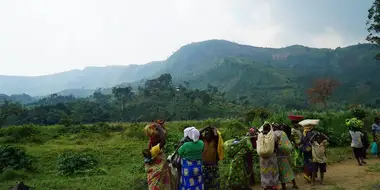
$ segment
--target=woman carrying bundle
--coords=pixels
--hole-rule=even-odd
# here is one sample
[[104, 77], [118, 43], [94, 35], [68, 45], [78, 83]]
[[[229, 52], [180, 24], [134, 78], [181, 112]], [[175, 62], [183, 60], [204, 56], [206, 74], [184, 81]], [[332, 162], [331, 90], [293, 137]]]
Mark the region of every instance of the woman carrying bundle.
[[287, 133], [288, 136], [290, 141], [293, 143], [294, 148], [292, 153], [293, 157], [292, 164], [297, 170], [301, 168], [302, 168], [303, 162], [303, 160], [301, 152], [299, 148], [299, 147], [301, 144], [302, 134], [301, 129], [302, 131], [302, 126], [298, 124], [298, 123], [304, 119], [304, 117], [300, 115], [291, 115], [289, 116], [288, 116], [291, 121], [291, 131], [290, 135]]
[[274, 140], [276, 140], [278, 145], [278, 150], [276, 151], [278, 163], [279, 171], [279, 179], [282, 185], [282, 190], [286, 189], [286, 183], [291, 182], [292, 182], [293, 186], [293, 189], [298, 189], [298, 187], [295, 180], [295, 176], [292, 168], [289, 161], [289, 158], [292, 151], [293, 147], [290, 141], [286, 132], [290, 133], [290, 127], [287, 126], [283, 124], [284, 125], [280, 125], [276, 124], [278, 125], [274, 125], [275, 135], [278, 138]]
[[313, 173], [313, 169], [312, 154], [312, 144], [311, 139], [314, 135], [315, 133], [314, 128], [319, 122], [319, 120], [315, 119], [314, 120], [310, 119], [305, 119], [307, 120], [304, 120], [299, 123], [304, 129], [302, 135], [301, 143], [301, 147], [300, 148], [303, 154], [304, 162], [304, 171], [305, 175], [304, 178], [308, 181], [306, 182], [311, 183]]
[[350, 135], [351, 135], [352, 143], [351, 141], [351, 146], [353, 150], [354, 155], [357, 160], [359, 166], [361, 166], [367, 163], [364, 161], [363, 148], [364, 148], [362, 139], [363, 139], [364, 136], [361, 130], [364, 125], [364, 123], [360, 120], [356, 118], [346, 119], [346, 125], [348, 126]]
[[226, 156], [232, 159], [230, 163], [227, 182], [228, 189], [235, 190], [235, 189], [242, 190], [251, 190], [251, 177], [252, 173], [249, 172], [254, 170], [248, 168], [251, 167], [247, 161], [247, 154], [252, 153], [252, 146], [250, 141], [248, 137], [235, 137], [235, 138], [227, 141], [223, 144], [226, 148]]
[[167, 131], [164, 125], [164, 121], [159, 120], [148, 125], [144, 128], [145, 134], [149, 137], [149, 141], [148, 148], [143, 151], [145, 166], [148, 176], [147, 175], [148, 181], [148, 186], [149, 190], [170, 190], [174, 189], [171, 178], [169, 166], [166, 160], [166, 158], [163, 152], [163, 149], [166, 142]]
[[204, 143], [204, 150], [202, 156], [203, 164], [204, 190], [219, 190], [220, 188], [219, 173], [218, 162], [224, 158], [224, 154], [223, 141], [221, 134], [217, 128], [212, 126], [208, 126], [205, 128], [200, 130], [201, 135], [201, 139]]
[[274, 132], [271, 124], [265, 123], [260, 130], [262, 132], [258, 135], [257, 146], [257, 153], [259, 154], [260, 158], [261, 187], [262, 186], [264, 190], [276, 189], [279, 184], [279, 177], [278, 162], [276, 152], [278, 147], [277, 140], [275, 140], [279, 138]]

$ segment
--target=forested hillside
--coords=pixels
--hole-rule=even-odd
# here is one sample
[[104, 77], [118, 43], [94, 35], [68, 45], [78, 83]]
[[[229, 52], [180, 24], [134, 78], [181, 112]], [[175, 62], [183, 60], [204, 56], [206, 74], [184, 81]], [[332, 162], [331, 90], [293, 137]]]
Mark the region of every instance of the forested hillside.
[[276, 104], [292, 108], [309, 108], [308, 99], [306, 91], [313, 86], [313, 81], [317, 79], [332, 78], [340, 83], [328, 101], [329, 105], [336, 107], [352, 104], [365, 104], [369, 106], [375, 106], [380, 105], [380, 78], [378, 74], [380, 70], [380, 64], [375, 60], [376, 50], [371, 44], [360, 44], [343, 48], [329, 49], [317, 49], [297, 45], [284, 48], [265, 48], [242, 45], [222, 40], [211, 40], [202, 42], [194, 43], [182, 47], [165, 61], [159, 62], [154, 62], [144, 65], [137, 65], [99, 68], [95, 67], [86, 68], [82, 71], [77, 70], [53, 75], [37, 77], [16, 77], [0, 76], [0, 88], [2, 93], [10, 94], [15, 93], [27, 93], [33, 95], [46, 95], [54, 93], [65, 96], [72, 94], [77, 97], [85, 97], [91, 95], [96, 89], [102, 88], [102, 94], [111, 94], [112, 87], [121, 84], [125, 86], [131, 85], [136, 93], [139, 86], [144, 86], [148, 79], [156, 78], [165, 73], [171, 74], [175, 86], [182, 85], [187, 88], [205, 90], [211, 85], [217, 87], [219, 91], [225, 93], [225, 97], [232, 101], [245, 102], [255, 106], [266, 106]]

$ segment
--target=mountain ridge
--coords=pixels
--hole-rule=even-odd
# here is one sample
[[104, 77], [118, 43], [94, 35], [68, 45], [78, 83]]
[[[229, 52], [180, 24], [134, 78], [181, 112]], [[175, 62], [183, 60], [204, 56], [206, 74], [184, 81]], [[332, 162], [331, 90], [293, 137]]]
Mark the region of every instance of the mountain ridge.
[[[51, 75], [47, 77], [51, 83], [42, 80], [39, 84], [42, 88], [35, 84], [30, 84], [30, 81], [24, 82], [18, 78], [11, 78], [11, 81], [4, 82], [4, 77], [0, 76], [0, 94], [7, 90], [13, 94], [45, 95], [58, 92], [69, 93], [71, 88], [80, 95], [80, 89], [84, 89], [89, 94], [99, 88], [110, 88], [121, 84], [142, 85], [148, 79], [155, 78], [164, 73], [170, 73], [173, 78], [173, 82], [179, 85], [185, 82], [190, 82], [190, 87], [204, 89], [210, 84], [216, 86], [226, 92], [226, 96], [233, 99], [246, 96], [256, 100], [251, 103], [269, 104], [269, 97], [276, 103], [295, 101], [304, 103], [307, 98], [304, 93], [305, 89], [309, 88], [314, 78], [329, 77], [337, 78], [342, 84], [338, 93], [340, 98], [349, 102], [354, 101], [353, 95], [348, 93], [362, 85], [366, 87], [367, 93], [375, 93], [371, 96], [365, 95], [361, 98], [355, 98], [361, 101], [365, 97], [374, 102], [378, 93], [376, 85], [380, 86], [379, 79], [376, 74], [380, 69], [379, 65], [374, 58], [377, 50], [370, 44], [360, 44], [332, 49], [326, 48], [315, 48], [299, 45], [294, 45], [282, 48], [264, 48], [240, 44], [224, 40], [207, 40], [209, 41], [196, 42], [183, 46], [166, 60], [139, 65], [95, 67], [87, 67], [80, 71], [69, 72], [61, 75]], [[6, 89], [7, 85], [13, 87], [13, 89]], [[39, 94], [29, 93], [39, 91]], [[373, 79], [366, 76], [374, 76]]]

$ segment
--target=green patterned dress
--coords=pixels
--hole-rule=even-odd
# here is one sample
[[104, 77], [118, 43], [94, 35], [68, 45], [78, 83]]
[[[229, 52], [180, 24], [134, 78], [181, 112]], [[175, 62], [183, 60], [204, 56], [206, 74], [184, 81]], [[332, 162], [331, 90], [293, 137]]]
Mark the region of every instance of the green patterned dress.
[[253, 175], [249, 173], [248, 172], [247, 167], [248, 167], [247, 163], [245, 159], [247, 153], [251, 151], [253, 151], [252, 146], [249, 140], [249, 138], [243, 137], [244, 138], [230, 140], [225, 142], [226, 152], [226, 156], [230, 158], [232, 158], [229, 169], [227, 182], [227, 186], [237, 188], [246, 188], [250, 186], [250, 175]]
[[[279, 179], [281, 183], [287, 183], [292, 181], [295, 177], [293, 170], [289, 161], [290, 159], [289, 153], [281, 152], [279, 148], [276, 152], [278, 162], [279, 174]], [[280, 141], [284, 141], [281, 143], [291, 143], [288, 138], [285, 132], [281, 131], [275, 131], [275, 136], [279, 138], [277, 139]]]

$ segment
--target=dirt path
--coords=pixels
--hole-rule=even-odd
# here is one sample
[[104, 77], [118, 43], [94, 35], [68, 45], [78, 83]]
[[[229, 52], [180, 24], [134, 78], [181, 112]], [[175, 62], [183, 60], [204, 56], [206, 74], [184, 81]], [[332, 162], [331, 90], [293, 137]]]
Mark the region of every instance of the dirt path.
[[[303, 174], [298, 175], [296, 180], [301, 190], [328, 190], [341, 190], [345, 189], [350, 190], [365, 189], [369, 187], [372, 189], [380, 190], [380, 185], [376, 187], [372, 187], [372, 185], [380, 180], [380, 173], [367, 171], [368, 167], [372, 166], [378, 163], [380, 164], [380, 159], [376, 158], [371, 158], [367, 160], [368, 164], [364, 166], [359, 167], [355, 159], [351, 159], [337, 164], [331, 165], [327, 167], [327, 173], [325, 174], [324, 185], [320, 185], [318, 180], [315, 186], [310, 186], [310, 184], [306, 184], [305, 180], [303, 178]], [[255, 186], [254, 185], [254, 189], [261, 189], [259, 184]], [[288, 189], [292, 189], [289, 183]]]

